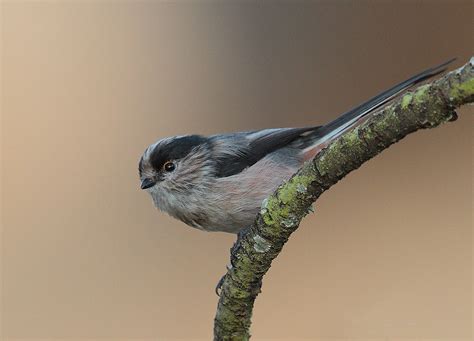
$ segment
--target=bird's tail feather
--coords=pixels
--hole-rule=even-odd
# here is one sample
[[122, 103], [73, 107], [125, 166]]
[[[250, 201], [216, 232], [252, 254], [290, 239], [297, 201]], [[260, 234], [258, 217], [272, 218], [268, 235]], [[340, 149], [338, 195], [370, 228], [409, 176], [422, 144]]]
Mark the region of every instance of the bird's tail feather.
[[341, 115], [333, 121], [321, 127], [318, 133], [326, 138], [324, 139], [335, 137], [351, 127], [355, 122], [389, 101], [405, 90], [414, 85], [439, 74], [446, 70], [446, 66], [455, 60], [455, 57], [453, 59], [419, 73], [408, 79], [386, 90], [374, 97], [345, 113]]
[[405, 90], [414, 85], [439, 74], [446, 70], [446, 66], [454, 61], [457, 58], [453, 58], [437, 66], [427, 69], [400, 83], [386, 90], [374, 97], [354, 108], [342, 114], [338, 118], [323, 126], [317, 128], [313, 133], [308, 135], [313, 142], [303, 150], [306, 159], [311, 158], [333, 139], [337, 137], [354, 126], [356, 122], [395, 97]]

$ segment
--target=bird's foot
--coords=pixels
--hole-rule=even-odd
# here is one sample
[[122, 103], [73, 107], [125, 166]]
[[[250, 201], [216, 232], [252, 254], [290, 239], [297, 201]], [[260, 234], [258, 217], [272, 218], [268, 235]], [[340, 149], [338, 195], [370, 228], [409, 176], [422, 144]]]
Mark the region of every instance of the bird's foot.
[[231, 255], [230, 260], [231, 258], [231, 263], [226, 266], [227, 270], [227, 273], [222, 276], [218, 282], [215, 288], [215, 292], [217, 296], [220, 296], [222, 287], [224, 282], [225, 278], [230, 270], [232, 269], [233, 265], [233, 260], [237, 258], [236, 255], [237, 250], [239, 249], [241, 240], [244, 236], [245, 232], [246, 229], [241, 229], [238, 233], [237, 239], [230, 250]]
[[[220, 297], [220, 295], [223, 283], [224, 283], [225, 278], [228, 273], [227, 273], [223, 275], [218, 282], [215, 288], [215, 291], [216, 295]], [[228, 264], [226, 267], [228, 271], [232, 268], [232, 264]]]

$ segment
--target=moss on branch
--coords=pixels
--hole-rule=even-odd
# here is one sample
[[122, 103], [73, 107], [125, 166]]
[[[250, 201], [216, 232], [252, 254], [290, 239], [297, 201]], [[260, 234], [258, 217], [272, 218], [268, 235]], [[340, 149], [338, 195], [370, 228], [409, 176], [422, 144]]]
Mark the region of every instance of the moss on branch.
[[398, 98], [376, 112], [360, 125], [344, 134], [319, 153], [312, 161], [308, 162], [288, 181], [280, 186], [276, 192], [265, 200], [253, 226], [241, 233], [231, 252], [231, 266], [224, 279], [214, 325], [214, 340], [247, 340], [251, 337], [249, 331], [254, 301], [260, 291], [262, 279], [270, 267], [272, 260], [278, 256], [289, 237], [298, 227], [301, 220], [309, 212], [314, 201], [326, 190], [346, 175], [391, 145], [411, 133], [421, 129], [432, 128], [457, 118], [454, 109], [462, 105], [474, 102], [474, 58], [469, 63], [435, 81], [422, 85]]

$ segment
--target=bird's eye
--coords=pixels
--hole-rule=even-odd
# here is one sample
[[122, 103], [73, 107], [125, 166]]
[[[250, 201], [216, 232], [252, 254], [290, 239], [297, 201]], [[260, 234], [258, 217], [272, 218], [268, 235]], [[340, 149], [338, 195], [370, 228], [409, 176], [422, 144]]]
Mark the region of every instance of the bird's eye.
[[176, 167], [174, 163], [170, 161], [167, 161], [164, 165], [163, 167], [166, 172], [170, 172], [174, 171]]

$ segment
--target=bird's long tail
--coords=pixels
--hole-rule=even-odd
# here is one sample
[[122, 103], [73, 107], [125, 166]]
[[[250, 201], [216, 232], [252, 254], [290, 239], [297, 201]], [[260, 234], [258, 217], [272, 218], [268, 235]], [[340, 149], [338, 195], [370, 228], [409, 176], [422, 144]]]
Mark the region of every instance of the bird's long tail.
[[[322, 148], [333, 139], [354, 126], [356, 122], [395, 97], [405, 90], [414, 85], [439, 74], [446, 70], [447, 65], [454, 61], [455, 57], [437, 66], [433, 67], [421, 72], [406, 80], [386, 90], [374, 97], [354, 108], [342, 114], [338, 118], [327, 124], [318, 128], [315, 132], [316, 137], [313, 141], [312, 146], [305, 149], [305, 154], [309, 153], [308, 157], [310, 157]], [[312, 147], [317, 149], [313, 152]]]

